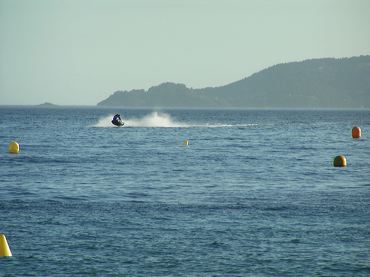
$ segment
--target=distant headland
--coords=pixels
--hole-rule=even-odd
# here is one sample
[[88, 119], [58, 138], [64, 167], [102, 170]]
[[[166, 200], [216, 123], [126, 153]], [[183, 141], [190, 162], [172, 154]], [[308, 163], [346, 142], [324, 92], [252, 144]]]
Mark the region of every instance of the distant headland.
[[96, 105], [101, 106], [133, 107], [194, 108], [370, 108], [370, 55], [338, 59], [332, 58], [312, 59], [299, 62], [291, 62], [272, 66], [243, 79], [223, 86], [197, 89], [188, 88], [184, 84], [166, 83], [151, 87], [147, 90], [116, 91], [106, 99]]

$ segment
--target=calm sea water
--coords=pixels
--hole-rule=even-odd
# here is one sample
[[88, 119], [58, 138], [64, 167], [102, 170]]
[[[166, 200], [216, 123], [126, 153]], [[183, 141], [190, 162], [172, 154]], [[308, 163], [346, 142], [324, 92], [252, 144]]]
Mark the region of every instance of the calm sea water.
[[[370, 111], [302, 111], [172, 110], [162, 111], [84, 108], [70, 108], [50, 109], [1, 107], [0, 112], [0, 231], [6, 235], [14, 257], [0, 258], [0, 276], [76, 276], [80, 275], [165, 276], [370, 276]], [[111, 116], [118, 112], [125, 118], [126, 128], [111, 127]], [[336, 155], [346, 155], [348, 164], [347, 168], [334, 168], [331, 163]], [[7, 146], [13, 138], [19, 142], [22, 151], [17, 155], [7, 154]], [[363, 137], [359, 140], [351, 139], [351, 129], [355, 124], [362, 128]], [[185, 139], [189, 140], [189, 146], [182, 145]]]

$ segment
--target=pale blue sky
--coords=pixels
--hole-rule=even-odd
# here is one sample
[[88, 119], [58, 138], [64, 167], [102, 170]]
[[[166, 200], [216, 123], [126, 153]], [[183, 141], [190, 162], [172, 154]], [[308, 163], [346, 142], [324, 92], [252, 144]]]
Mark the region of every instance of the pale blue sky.
[[145, 89], [166, 81], [182, 83], [195, 88], [223, 85], [246, 77], [264, 68], [278, 63], [325, 57], [346, 57], [370, 54], [370, 0], [183, 0], [18, 0], [0, 0], [0, 105], [11, 104], [38, 104], [46, 101], [66, 105], [93, 105], [107, 97], [115, 90]]

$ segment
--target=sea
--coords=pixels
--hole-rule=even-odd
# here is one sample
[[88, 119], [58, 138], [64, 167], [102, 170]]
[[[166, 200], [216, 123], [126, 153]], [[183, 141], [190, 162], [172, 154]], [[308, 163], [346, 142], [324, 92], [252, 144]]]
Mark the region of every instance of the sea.
[[[370, 276], [370, 110], [259, 110], [133, 109], [90, 107], [68, 107], [50, 108], [1, 106], [0, 111], [0, 233], [5, 233], [13, 257], [0, 257], [0, 276]], [[125, 127], [114, 127], [110, 121], [115, 113], [120, 113], [125, 123]], [[333, 167], [333, 158], [342, 154], [347, 161], [347, 167]], [[8, 154], [8, 145], [13, 140], [20, 144], [19, 154]], [[361, 139], [352, 139], [351, 132], [353, 126], [361, 127], [362, 135]]]

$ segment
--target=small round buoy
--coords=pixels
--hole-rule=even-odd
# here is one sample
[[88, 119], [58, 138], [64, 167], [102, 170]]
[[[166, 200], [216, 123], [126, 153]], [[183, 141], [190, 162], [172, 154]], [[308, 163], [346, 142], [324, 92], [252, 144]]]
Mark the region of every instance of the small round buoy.
[[183, 145], [188, 146], [189, 144], [189, 139], [188, 141], [187, 139], [183, 141]]
[[362, 137], [361, 136], [361, 129], [358, 127], [356, 126], [352, 128], [352, 137], [357, 139], [358, 138]]
[[340, 155], [341, 156], [336, 156], [334, 159], [333, 165], [335, 166], [333, 167], [346, 167], [347, 164], [346, 159], [344, 156]]
[[9, 149], [9, 153], [16, 154], [18, 154], [20, 150], [19, 144], [15, 141], [13, 141], [9, 144], [8, 151]]

